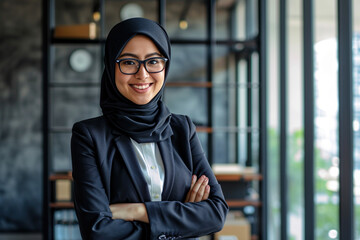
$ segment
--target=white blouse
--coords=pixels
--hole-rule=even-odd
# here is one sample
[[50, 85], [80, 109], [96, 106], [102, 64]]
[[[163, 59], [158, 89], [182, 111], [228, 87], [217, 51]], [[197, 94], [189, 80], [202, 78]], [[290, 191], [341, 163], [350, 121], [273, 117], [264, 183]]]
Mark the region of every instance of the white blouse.
[[144, 177], [147, 183], [150, 195], [152, 201], [161, 201], [161, 195], [163, 190], [164, 176], [165, 175], [164, 171], [164, 167], [161, 155], [158, 147], [156, 143], [137, 143], [135, 140], [131, 139], [136, 155], [138, 161], [142, 171]]

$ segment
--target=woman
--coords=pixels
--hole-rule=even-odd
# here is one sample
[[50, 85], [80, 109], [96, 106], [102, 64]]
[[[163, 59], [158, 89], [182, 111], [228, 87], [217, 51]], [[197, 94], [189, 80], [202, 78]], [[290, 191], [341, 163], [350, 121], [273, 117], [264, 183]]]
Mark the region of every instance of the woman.
[[158, 23], [142, 18], [133, 18], [122, 22], [113, 27], [108, 36], [105, 47], [105, 67], [102, 79], [100, 104], [103, 112], [103, 116], [78, 122], [74, 125], [71, 145], [72, 153], [75, 207], [83, 239], [178, 239], [192, 239], [218, 231], [222, 228], [228, 209], [219, 184], [213, 174], [197, 137], [194, 125], [188, 117], [171, 113], [161, 100], [171, 58], [170, 41], [165, 31]]

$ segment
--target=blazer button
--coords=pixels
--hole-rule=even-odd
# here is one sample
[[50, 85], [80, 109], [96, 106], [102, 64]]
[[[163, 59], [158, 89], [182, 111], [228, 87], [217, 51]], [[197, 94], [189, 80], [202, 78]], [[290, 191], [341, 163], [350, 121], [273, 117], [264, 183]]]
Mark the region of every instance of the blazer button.
[[166, 240], [167, 239], [166, 235], [163, 234], [159, 236], [158, 239], [161, 240]]

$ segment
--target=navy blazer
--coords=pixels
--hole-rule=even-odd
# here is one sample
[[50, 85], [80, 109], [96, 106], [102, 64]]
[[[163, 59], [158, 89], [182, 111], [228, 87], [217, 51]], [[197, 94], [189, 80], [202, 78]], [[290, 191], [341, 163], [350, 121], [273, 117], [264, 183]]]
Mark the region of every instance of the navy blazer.
[[[128, 136], [115, 132], [103, 116], [74, 123], [71, 146], [74, 187], [74, 196], [75, 208], [79, 223], [81, 234], [84, 239], [108, 240], [113, 239], [132, 239], [136, 240], [155, 239], [191, 239], [216, 232], [222, 229], [228, 209], [221, 188], [214, 175], [203, 151], [197, 136], [194, 125], [187, 116], [173, 114], [171, 119], [172, 137], [157, 143], [164, 163], [165, 176], [161, 202], [152, 202], [150, 196], [148, 188], [135, 155], [132, 144]], [[144, 203], [148, 212], [149, 224], [137, 221], [113, 220], [109, 205], [116, 203], [140, 203]], [[210, 194], [207, 200], [194, 203], [183, 203], [189, 190], [193, 173], [198, 176], [205, 175], [209, 178]]]

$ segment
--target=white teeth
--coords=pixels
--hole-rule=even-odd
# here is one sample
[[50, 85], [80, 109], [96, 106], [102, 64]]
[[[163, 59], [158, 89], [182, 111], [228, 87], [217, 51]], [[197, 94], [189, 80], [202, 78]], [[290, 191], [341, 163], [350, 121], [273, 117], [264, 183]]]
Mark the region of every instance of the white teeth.
[[150, 85], [151, 84], [148, 84], [144, 85], [133, 85], [133, 87], [141, 90], [144, 89], [148, 88]]

